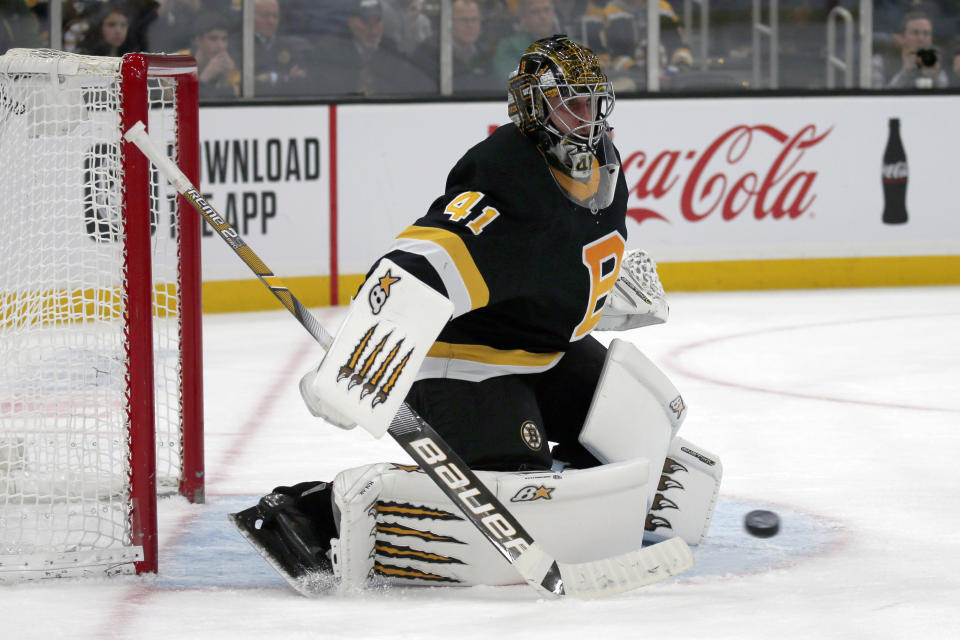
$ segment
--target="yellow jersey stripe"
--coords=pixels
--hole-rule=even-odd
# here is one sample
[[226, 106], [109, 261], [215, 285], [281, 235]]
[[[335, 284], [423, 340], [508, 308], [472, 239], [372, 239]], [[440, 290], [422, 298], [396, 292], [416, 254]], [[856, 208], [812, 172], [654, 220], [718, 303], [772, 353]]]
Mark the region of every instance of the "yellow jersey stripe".
[[541, 353], [535, 353], [522, 350], [503, 350], [483, 345], [468, 345], [439, 342], [434, 343], [427, 353], [427, 358], [455, 359], [488, 364], [514, 366], [540, 367], [552, 365], [562, 354], [561, 352]]
[[454, 233], [439, 228], [423, 227], [412, 225], [398, 235], [398, 239], [418, 240], [431, 242], [443, 248], [453, 261], [468, 291], [471, 301], [471, 309], [479, 308], [487, 305], [489, 301], [489, 290], [484, 279], [462, 239]]

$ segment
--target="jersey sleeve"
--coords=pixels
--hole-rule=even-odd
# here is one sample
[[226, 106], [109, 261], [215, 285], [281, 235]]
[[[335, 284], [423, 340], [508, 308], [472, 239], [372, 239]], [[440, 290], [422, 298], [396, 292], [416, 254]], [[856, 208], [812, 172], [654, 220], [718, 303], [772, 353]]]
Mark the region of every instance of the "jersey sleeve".
[[[436, 288], [437, 279], [442, 284], [443, 292], [455, 305], [454, 317], [531, 291], [539, 278], [538, 269], [543, 262], [540, 258], [543, 243], [530, 241], [538, 231], [535, 221], [524, 217], [482, 191], [457, 189], [449, 192], [435, 201], [425, 215], [398, 235], [388, 255], [397, 256], [407, 265], [424, 272], [420, 278]], [[430, 265], [432, 273], [428, 273], [424, 265]]]

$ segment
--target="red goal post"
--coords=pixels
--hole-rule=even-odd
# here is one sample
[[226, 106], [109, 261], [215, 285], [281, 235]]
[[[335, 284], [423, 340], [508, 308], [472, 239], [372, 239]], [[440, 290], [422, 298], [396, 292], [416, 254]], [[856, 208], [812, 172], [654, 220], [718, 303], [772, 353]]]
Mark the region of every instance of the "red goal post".
[[0, 215], [8, 240], [0, 240], [0, 582], [55, 576], [157, 571], [157, 489], [176, 491], [196, 503], [204, 500], [201, 303], [200, 220], [133, 145], [123, 141], [122, 133], [139, 120], [192, 180], [199, 180], [199, 152], [196, 60], [187, 56], [128, 54], [121, 59], [89, 57], [48, 50], [12, 50], [0, 57]]

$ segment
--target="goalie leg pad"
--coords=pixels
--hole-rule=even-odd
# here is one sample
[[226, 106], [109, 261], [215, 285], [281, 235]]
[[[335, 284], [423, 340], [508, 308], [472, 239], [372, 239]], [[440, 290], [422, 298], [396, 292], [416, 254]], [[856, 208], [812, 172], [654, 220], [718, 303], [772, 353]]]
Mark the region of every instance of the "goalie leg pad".
[[[443, 585], [457, 586], [521, 584], [523, 579], [424, 473], [411, 466], [379, 464], [341, 472], [334, 482], [335, 501], [340, 510], [340, 537], [335, 543], [334, 569], [345, 587], [366, 585], [369, 576], [394, 584]], [[647, 460], [634, 460], [590, 469], [558, 472], [476, 472], [481, 481], [506, 504], [543, 549], [562, 562], [585, 562], [637, 549], [643, 542], [644, 511], [635, 507], [646, 499], [649, 470]]]
[[332, 541], [331, 554], [334, 574], [339, 579], [342, 590], [349, 590], [364, 587], [373, 574], [374, 564], [373, 552], [376, 533], [377, 503], [383, 488], [383, 475], [394, 466], [384, 462], [350, 469], [338, 474], [333, 481], [334, 515], [339, 533], [338, 538]]
[[412, 385], [429, 349], [452, 314], [454, 307], [451, 301], [391, 261], [383, 258], [372, 272], [352, 303], [333, 343], [318, 368], [307, 373], [300, 382], [300, 391], [311, 413], [343, 428], [359, 425], [378, 438], [384, 434]]
[[678, 436], [671, 443], [646, 521], [644, 540], [648, 542], [658, 542], [678, 536], [691, 545], [699, 544], [707, 534], [715, 507], [722, 475], [722, 464], [716, 455]]
[[[660, 478], [660, 470], [671, 440], [675, 437], [686, 415], [686, 406], [677, 389], [662, 372], [631, 343], [614, 338], [607, 352], [606, 359], [588, 414], [578, 438], [581, 444], [602, 462], [607, 463], [643, 458], [650, 460], [650, 474], [648, 483], [651, 488], [657, 486]], [[647, 502], [648, 508], [652, 500], [652, 494]]]

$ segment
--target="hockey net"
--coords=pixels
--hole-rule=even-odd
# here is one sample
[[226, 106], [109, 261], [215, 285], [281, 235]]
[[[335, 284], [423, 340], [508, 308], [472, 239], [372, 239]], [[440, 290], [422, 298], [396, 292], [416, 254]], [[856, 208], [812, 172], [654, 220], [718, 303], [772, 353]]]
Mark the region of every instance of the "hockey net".
[[195, 181], [198, 165], [196, 67], [192, 57], [130, 54], [121, 59], [80, 56], [56, 51], [14, 49], [0, 57], [0, 433], [0, 582], [52, 576], [157, 571], [156, 491], [180, 492], [193, 501], [203, 501], [202, 412], [201, 405], [199, 220], [121, 135], [137, 119], [148, 123], [148, 130]]

